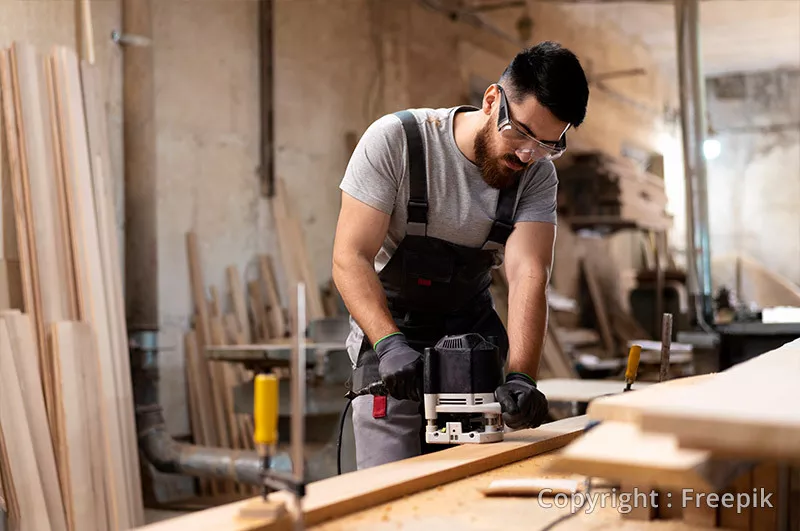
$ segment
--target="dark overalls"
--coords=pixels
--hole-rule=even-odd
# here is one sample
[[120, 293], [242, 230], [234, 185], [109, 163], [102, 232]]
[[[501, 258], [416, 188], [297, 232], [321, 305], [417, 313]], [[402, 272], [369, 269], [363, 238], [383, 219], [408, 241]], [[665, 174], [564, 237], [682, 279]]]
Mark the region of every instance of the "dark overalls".
[[[411, 347], [420, 352], [435, 345], [443, 336], [475, 332], [484, 336], [497, 338], [503, 362], [508, 357], [508, 339], [505, 327], [495, 311], [489, 289], [491, 282], [491, 270], [497, 260], [496, 251], [504, 246], [512, 230], [518, 184], [500, 191], [495, 218], [486, 242], [482, 248], [467, 247], [427, 236], [427, 170], [421, 135], [415, 117], [408, 110], [395, 113], [402, 121], [407, 140], [409, 157], [410, 197], [407, 207], [408, 220], [406, 234], [387, 264], [378, 275], [387, 297], [389, 310], [400, 331], [405, 335]], [[399, 401], [391, 397], [360, 396], [353, 401], [353, 420], [358, 468], [365, 468], [417, 455], [425, 451], [421, 403], [407, 400]], [[379, 379], [377, 355], [371, 347], [370, 338], [364, 337], [350, 385], [356, 391]]]

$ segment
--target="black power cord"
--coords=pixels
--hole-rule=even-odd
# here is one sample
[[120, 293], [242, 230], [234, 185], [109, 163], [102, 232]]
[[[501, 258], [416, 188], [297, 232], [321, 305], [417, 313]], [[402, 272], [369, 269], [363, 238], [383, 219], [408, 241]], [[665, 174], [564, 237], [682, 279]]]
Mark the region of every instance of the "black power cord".
[[342, 450], [341, 452], [344, 425], [347, 417], [347, 413], [349, 408], [352, 403], [353, 399], [351, 397], [346, 403], [340, 418], [339, 429], [337, 440], [337, 475], [341, 475], [342, 471], [341, 463], [342, 455]]

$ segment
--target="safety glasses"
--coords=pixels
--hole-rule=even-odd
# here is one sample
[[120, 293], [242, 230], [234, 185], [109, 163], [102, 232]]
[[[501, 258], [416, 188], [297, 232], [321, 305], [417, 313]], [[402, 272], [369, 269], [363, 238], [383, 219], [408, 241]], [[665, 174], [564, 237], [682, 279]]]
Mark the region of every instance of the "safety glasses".
[[566, 149], [566, 131], [570, 128], [570, 123], [561, 133], [557, 142], [544, 142], [539, 140], [522, 130], [510, 117], [508, 102], [504, 89], [498, 83], [497, 85], [500, 95], [500, 103], [497, 126], [500, 134], [516, 152], [521, 152], [529, 155], [532, 160], [553, 160], [559, 158]]

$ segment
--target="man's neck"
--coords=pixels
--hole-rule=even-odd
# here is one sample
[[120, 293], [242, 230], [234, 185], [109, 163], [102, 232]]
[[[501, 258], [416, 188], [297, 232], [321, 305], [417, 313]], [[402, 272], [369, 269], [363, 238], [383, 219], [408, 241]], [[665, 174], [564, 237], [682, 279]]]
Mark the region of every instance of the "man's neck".
[[475, 152], [474, 147], [475, 137], [481, 126], [481, 111], [477, 110], [475, 111], [469, 111], [457, 112], [454, 117], [454, 136], [456, 144], [466, 158], [475, 163]]

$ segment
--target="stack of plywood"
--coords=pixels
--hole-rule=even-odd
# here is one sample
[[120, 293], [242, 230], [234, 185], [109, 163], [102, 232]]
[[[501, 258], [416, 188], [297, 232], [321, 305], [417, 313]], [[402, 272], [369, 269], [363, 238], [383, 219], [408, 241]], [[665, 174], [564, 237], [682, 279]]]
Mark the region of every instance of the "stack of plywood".
[[[137, 442], [119, 257], [113, 211], [104, 109], [97, 98], [99, 80], [93, 67], [80, 63], [74, 51], [58, 46], [45, 55], [27, 44], [15, 43], [10, 49], [0, 50], [0, 96], [3, 120], [0, 136], [3, 205], [2, 224], [4, 258], [0, 278], [4, 314], [0, 323], [0, 441], [0, 477], [13, 529], [123, 530], [143, 523]], [[14, 252], [9, 252], [8, 241], [14, 241]]]
[[[788, 507], [779, 505], [779, 469], [796, 465], [800, 460], [800, 410], [796, 406], [800, 395], [795, 376], [800, 373], [800, 344], [800, 339], [716, 374], [674, 380], [637, 391], [596, 400], [590, 404], [587, 415], [601, 423], [560, 452], [553, 464], [552, 469], [621, 481], [626, 490], [657, 491], [659, 511], [645, 510], [643, 517], [679, 518], [703, 526], [768, 531], [777, 529], [778, 516]], [[762, 487], [765, 494], [771, 493], [772, 508], [762, 502]], [[757, 505], [751, 502], [754, 489], [759, 496]], [[741, 499], [739, 508], [729, 500]]]

